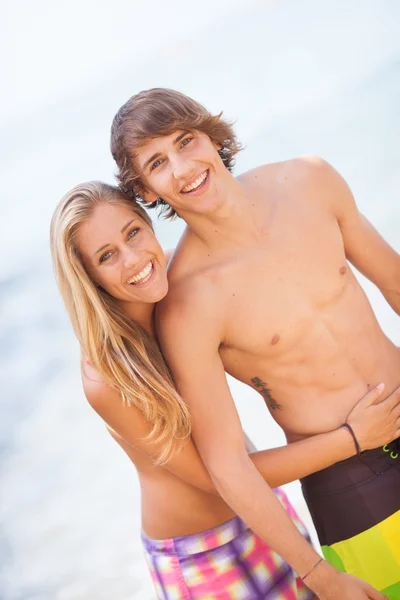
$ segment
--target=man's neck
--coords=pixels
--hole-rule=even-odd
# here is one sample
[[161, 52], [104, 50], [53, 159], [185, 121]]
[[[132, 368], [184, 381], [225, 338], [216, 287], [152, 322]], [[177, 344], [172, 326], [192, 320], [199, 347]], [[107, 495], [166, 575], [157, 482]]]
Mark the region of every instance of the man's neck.
[[203, 243], [211, 249], [216, 246], [220, 251], [223, 247], [238, 246], [257, 236], [259, 229], [257, 222], [257, 201], [250, 198], [244, 186], [229, 173], [229, 177], [225, 181], [219, 196], [220, 201], [212, 212], [196, 213], [189, 211], [181, 211], [180, 216], [186, 221], [190, 233], [201, 239]]

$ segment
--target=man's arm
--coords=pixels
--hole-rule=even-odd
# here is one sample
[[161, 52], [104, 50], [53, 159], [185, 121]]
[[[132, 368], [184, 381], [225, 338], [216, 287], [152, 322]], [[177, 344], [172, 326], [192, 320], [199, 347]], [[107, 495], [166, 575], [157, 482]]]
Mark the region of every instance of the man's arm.
[[311, 166], [312, 179], [311, 179], [316, 198], [320, 198], [326, 203], [337, 219], [342, 233], [346, 255], [348, 259], [356, 268], [379, 288], [392, 308], [400, 315], [400, 256], [382, 237], [365, 216], [360, 213], [350, 189], [344, 179], [327, 163], [321, 159], [314, 157], [309, 157], [304, 159]]
[[[272, 490], [264, 481], [246, 452], [242, 428], [228, 385], [218, 349], [223, 338], [222, 325], [224, 321], [222, 308], [218, 308], [218, 298], [206, 283], [202, 283], [183, 299], [182, 293], [171, 294], [158, 312], [159, 339], [179, 390], [189, 405], [195, 443], [219, 493], [238, 515], [268, 544], [277, 552], [301, 575], [307, 573], [320, 557], [299, 532], [286, 513]], [[342, 587], [346, 583], [335, 569], [324, 562], [307, 579], [307, 584], [322, 598], [356, 598], [352, 595], [354, 588], [349, 596]], [[336, 585], [340, 585], [340, 593], [333, 591]], [[361, 599], [369, 597], [365, 594], [357, 596]], [[363, 584], [349, 582], [349, 586]]]

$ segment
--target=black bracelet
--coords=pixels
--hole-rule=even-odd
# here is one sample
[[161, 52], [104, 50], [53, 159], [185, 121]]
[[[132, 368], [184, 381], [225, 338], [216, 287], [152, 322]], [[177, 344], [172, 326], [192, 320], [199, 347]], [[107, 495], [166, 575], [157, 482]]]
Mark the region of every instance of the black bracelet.
[[342, 427], [347, 429], [351, 435], [353, 439], [356, 449], [357, 455], [360, 455], [361, 453], [361, 449], [359, 443], [351, 426], [347, 423], [346, 423], [342, 425]]

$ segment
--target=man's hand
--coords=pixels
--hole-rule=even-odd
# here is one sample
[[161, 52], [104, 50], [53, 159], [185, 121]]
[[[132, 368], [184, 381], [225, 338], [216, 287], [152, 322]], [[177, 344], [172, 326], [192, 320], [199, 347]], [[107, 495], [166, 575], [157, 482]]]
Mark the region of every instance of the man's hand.
[[383, 383], [370, 390], [357, 404], [350, 413], [348, 417], [347, 422], [352, 428], [362, 451], [379, 447], [389, 443], [400, 436], [400, 386], [393, 391], [386, 399], [380, 400], [384, 389]]
[[325, 561], [319, 565], [309, 574], [305, 580], [306, 585], [315, 592], [320, 600], [388, 600], [387, 596], [381, 593], [367, 583], [352, 575], [341, 572]]
[[332, 585], [327, 586], [324, 591], [318, 593], [319, 600], [388, 600], [387, 596], [381, 593], [367, 583], [352, 575], [344, 573], [339, 573], [336, 582]]

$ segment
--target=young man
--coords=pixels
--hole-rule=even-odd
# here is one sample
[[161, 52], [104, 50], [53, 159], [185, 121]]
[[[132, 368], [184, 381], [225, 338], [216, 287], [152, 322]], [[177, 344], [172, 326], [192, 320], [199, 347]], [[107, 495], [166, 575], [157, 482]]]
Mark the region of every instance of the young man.
[[[123, 187], [153, 206], [162, 205], [169, 217], [176, 213], [188, 223], [169, 270], [170, 292], [158, 311], [158, 337], [177, 384], [190, 407], [196, 444], [221, 496], [247, 524], [288, 561], [300, 575], [310, 572], [305, 582], [322, 599], [351, 600], [380, 597], [362, 583], [325, 562], [317, 563], [319, 557], [295, 530], [246, 453], [241, 427], [224, 371], [260, 391], [272, 415], [284, 431], [289, 442], [336, 429], [344, 424], [355, 402], [370, 387], [384, 380], [387, 394], [400, 384], [400, 352], [382, 332], [364, 293], [348, 265], [347, 259], [379, 287], [394, 310], [400, 313], [400, 258], [358, 211], [348, 186], [332, 167], [320, 159], [307, 157], [259, 167], [235, 179], [229, 171], [239, 146], [230, 125], [189, 98], [171, 90], [156, 89], [140, 93], [125, 104], [114, 118], [111, 146]], [[400, 466], [398, 443], [360, 454], [359, 440], [353, 438], [357, 455], [305, 479], [302, 485], [327, 559], [340, 570], [356, 574], [393, 598], [400, 598]]]

